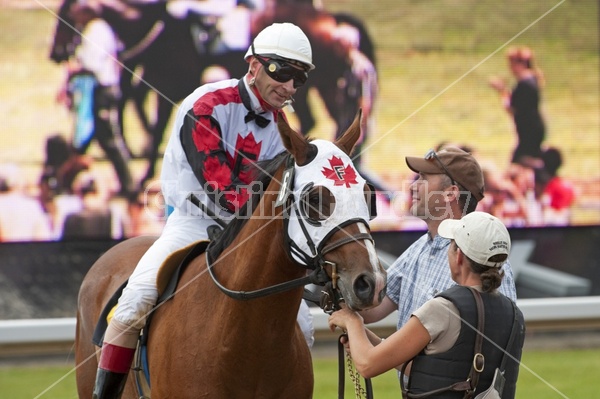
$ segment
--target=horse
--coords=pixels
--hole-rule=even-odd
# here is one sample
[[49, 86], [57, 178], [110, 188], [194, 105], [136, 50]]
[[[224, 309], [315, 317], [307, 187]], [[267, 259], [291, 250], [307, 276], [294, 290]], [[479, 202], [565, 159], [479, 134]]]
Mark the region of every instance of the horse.
[[[278, 126], [286, 151], [264, 166], [263, 177], [258, 179], [265, 191], [254, 193], [249, 210], [232, 220], [209, 246], [206, 255], [194, 257], [182, 274], [174, 295], [154, 309], [148, 330], [147, 353], [152, 395], [156, 397], [193, 398], [215, 397], [312, 398], [313, 376], [310, 350], [296, 321], [296, 317], [307, 279], [307, 268], [324, 274], [333, 295], [340, 298], [351, 308], [361, 310], [378, 305], [385, 294], [385, 272], [378, 259], [364, 216], [369, 217], [368, 202], [372, 193], [353, 167], [349, 154], [361, 133], [358, 116], [341, 138], [332, 143], [324, 140], [310, 141], [289, 126], [284, 117], [279, 117]], [[85, 276], [79, 291], [75, 348], [76, 376], [79, 397], [91, 397], [97, 365], [98, 348], [91, 341], [98, 318], [109, 299], [128, 277], [154, 238], [140, 235], [119, 243], [100, 257]], [[124, 394], [124, 398], [137, 398], [132, 371]]]
[[[142, 186], [155, 176], [155, 167], [163, 137], [174, 106], [198, 86], [203, 70], [212, 65], [221, 65], [227, 69], [230, 76], [242, 77], [248, 68], [243, 61], [245, 50], [232, 50], [221, 53], [208, 51], [216, 37], [208, 27], [199, 26], [198, 19], [177, 19], [167, 12], [167, 2], [133, 3], [127, 5], [127, 12], [113, 5], [120, 3], [113, 1], [102, 3], [102, 16], [113, 28], [124, 44], [125, 49], [121, 56], [124, 67], [121, 80], [122, 102], [121, 111], [125, 106], [126, 101], [133, 100], [135, 108], [149, 139], [149, 144], [144, 152], [148, 162], [147, 170], [141, 181]], [[336, 125], [336, 137], [348, 127], [360, 105], [360, 85], [353, 81], [352, 66], [348, 56], [349, 49], [332, 36], [331, 30], [339, 22], [354, 24], [361, 33], [360, 50], [375, 62], [372, 42], [360, 21], [345, 14], [331, 14], [317, 9], [311, 4], [287, 3], [255, 13], [252, 18], [251, 29], [251, 39], [263, 28], [275, 22], [291, 22], [301, 27], [313, 45], [313, 63], [318, 66], [310, 75], [306, 85], [297, 91], [293, 105], [297, 112], [299, 129], [307, 135], [316, 124], [308, 100], [309, 89], [313, 86], [323, 99], [327, 111]], [[79, 38], [68, 12], [70, 5], [78, 0], [64, 0], [58, 12], [59, 17], [49, 58], [58, 63], [66, 60], [73, 52]], [[154, 115], [149, 116], [143, 108], [150, 90], [158, 93]], [[199, 51], [199, 40], [190, 33], [195, 29], [210, 42], [202, 42]]]

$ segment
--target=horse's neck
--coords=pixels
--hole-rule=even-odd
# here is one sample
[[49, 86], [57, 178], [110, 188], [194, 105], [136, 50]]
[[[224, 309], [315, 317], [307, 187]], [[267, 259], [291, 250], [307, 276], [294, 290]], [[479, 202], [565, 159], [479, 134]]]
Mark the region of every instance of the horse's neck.
[[[216, 262], [223, 262], [223, 267], [216, 268], [219, 277], [226, 287], [233, 290], [254, 291], [303, 277], [307, 271], [292, 261], [285, 250], [284, 241], [285, 234], [282, 216], [265, 214], [266, 210], [273, 210], [277, 191], [271, 184], [254, 214], [246, 223], [234, 241], [223, 252]], [[278, 325], [288, 324], [289, 328], [294, 328], [297, 311], [303, 294], [303, 288], [299, 287], [288, 291], [256, 300], [252, 307], [252, 312], [257, 314], [276, 315]], [[272, 180], [279, 181], [282, 176], [276, 177]], [[284, 320], [289, 319], [289, 324]]]
[[264, 198], [252, 217], [247, 222], [231, 245], [224, 252], [232, 251], [232, 255], [235, 259], [236, 269], [231, 277], [233, 282], [250, 287], [244, 289], [256, 289], [280, 283], [301, 277], [305, 271], [292, 260], [285, 250], [284, 242], [285, 236], [283, 220], [281, 215], [271, 215], [265, 214], [265, 210], [272, 210], [275, 195], [265, 193], [265, 197], [273, 197], [271, 202], [271, 198]]

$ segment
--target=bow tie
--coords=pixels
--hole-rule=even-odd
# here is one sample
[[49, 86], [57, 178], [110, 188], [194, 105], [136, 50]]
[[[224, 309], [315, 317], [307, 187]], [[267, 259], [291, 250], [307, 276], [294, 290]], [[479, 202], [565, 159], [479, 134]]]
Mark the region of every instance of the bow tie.
[[245, 123], [247, 123], [253, 120], [255, 120], [255, 122], [259, 127], [264, 128], [270, 123], [270, 120], [261, 115], [256, 114], [254, 111], [249, 111], [245, 117], [244, 119]]

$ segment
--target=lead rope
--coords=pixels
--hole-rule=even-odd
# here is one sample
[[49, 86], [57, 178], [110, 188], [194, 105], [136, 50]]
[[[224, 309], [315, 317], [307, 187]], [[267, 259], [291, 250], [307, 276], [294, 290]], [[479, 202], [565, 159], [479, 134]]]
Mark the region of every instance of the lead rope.
[[[355, 396], [358, 399], [364, 398], [369, 399], [373, 399], [372, 383], [370, 379], [365, 378], [365, 388], [362, 387], [360, 379], [361, 377], [354, 367], [351, 356], [348, 352], [344, 358], [344, 346], [341, 341], [342, 337], [348, 338], [347, 333], [342, 333], [338, 339], [338, 373], [339, 377], [338, 384], [338, 399], [344, 399], [345, 391], [345, 374], [344, 365], [346, 364], [348, 369], [348, 373], [354, 386]], [[339, 295], [337, 290], [333, 290], [333, 282], [331, 281], [324, 285], [320, 305], [323, 310], [328, 314], [340, 309], [339, 303], [344, 300]]]
[[372, 399], [373, 397], [372, 389], [371, 384], [371, 380], [366, 378], [364, 379], [365, 383], [365, 387], [362, 386], [360, 379], [361, 377], [354, 367], [351, 356], [348, 352], [346, 355], [347, 359], [347, 365], [348, 371], [350, 378], [353, 383], [355, 391], [355, 398], [361, 398]]
[[[346, 357], [345, 361], [350, 379], [354, 387], [355, 397], [358, 399], [364, 398], [369, 399], [373, 399], [373, 394], [371, 380], [367, 378], [364, 379], [365, 383], [364, 388], [361, 383], [361, 376], [355, 368], [350, 353], [346, 353]], [[342, 334], [338, 339], [338, 351], [339, 375], [338, 398], [343, 399], [345, 390], [345, 381], [344, 358], [344, 347], [340, 340], [344, 336], [347, 340], [347, 334]]]

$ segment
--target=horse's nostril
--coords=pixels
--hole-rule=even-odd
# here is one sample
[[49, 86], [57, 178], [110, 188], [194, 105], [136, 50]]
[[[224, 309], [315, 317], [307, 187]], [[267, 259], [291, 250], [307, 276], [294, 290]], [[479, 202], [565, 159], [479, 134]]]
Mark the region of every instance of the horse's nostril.
[[372, 298], [373, 292], [374, 280], [364, 275], [360, 275], [354, 282], [353, 286], [355, 294], [358, 298], [364, 301], [368, 301]]

